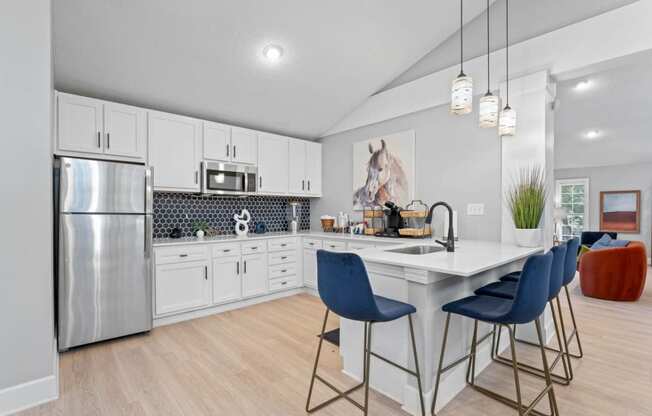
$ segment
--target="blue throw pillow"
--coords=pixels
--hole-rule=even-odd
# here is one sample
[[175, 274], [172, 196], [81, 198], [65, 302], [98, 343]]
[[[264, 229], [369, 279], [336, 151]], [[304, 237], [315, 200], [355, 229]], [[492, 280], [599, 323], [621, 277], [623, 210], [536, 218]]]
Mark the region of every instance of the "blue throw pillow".
[[626, 247], [631, 242], [627, 240], [611, 240], [609, 244], [610, 247]]
[[595, 242], [592, 248], [596, 246], [608, 247], [610, 243], [613, 239], [612, 238], [609, 234], [603, 234], [603, 236]]

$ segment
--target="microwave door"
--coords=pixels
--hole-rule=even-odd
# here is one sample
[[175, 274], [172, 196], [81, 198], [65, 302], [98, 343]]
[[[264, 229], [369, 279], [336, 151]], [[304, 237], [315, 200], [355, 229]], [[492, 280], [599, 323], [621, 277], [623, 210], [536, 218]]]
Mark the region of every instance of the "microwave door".
[[245, 188], [245, 179], [243, 174], [239, 172], [210, 170], [207, 173], [207, 192], [228, 193], [244, 192]]

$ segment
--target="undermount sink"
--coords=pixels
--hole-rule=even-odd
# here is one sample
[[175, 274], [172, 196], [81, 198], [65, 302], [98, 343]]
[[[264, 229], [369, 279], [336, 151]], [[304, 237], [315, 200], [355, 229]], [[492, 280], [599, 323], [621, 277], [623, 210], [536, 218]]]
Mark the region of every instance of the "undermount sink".
[[393, 249], [386, 250], [387, 252], [391, 252], [395, 253], [417, 255], [423, 255], [443, 251], [446, 249], [444, 247], [429, 245], [418, 245], [416, 246], [411, 246]]

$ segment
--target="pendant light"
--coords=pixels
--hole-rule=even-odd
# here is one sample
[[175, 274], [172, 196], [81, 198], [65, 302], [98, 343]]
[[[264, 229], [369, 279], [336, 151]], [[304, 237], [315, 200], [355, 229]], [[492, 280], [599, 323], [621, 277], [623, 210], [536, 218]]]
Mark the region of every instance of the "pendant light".
[[487, 16], [487, 93], [479, 100], [479, 126], [483, 128], [489, 128], [498, 126], [499, 103], [499, 98], [491, 93], [490, 72], [490, 29], [489, 0], [487, 0], [487, 8], [486, 12]]
[[515, 136], [516, 120], [516, 113], [509, 105], [509, 0], [506, 0], [506, 105], [500, 114], [499, 129], [499, 136]]
[[452, 83], [451, 103], [450, 110], [451, 113], [461, 115], [470, 113], [472, 110], [473, 88], [472, 78], [464, 74], [463, 69], [463, 0], [460, 0], [460, 38], [461, 42], [460, 51], [460, 73], [456, 79]]

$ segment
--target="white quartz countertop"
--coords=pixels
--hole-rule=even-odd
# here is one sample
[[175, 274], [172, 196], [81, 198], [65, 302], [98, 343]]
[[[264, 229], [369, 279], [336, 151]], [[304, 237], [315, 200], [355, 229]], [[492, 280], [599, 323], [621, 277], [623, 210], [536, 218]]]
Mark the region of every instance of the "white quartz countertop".
[[396, 244], [413, 243], [416, 241], [430, 241], [428, 240], [415, 240], [411, 239], [378, 237], [361, 235], [352, 235], [348, 233], [329, 233], [318, 231], [304, 231], [294, 234], [287, 232], [270, 232], [263, 234], [250, 234], [245, 237], [239, 237], [234, 234], [209, 237], [205, 237], [201, 239], [194, 237], [186, 237], [177, 239], [167, 238], [154, 239], [153, 244], [155, 247], [160, 246], [177, 245], [214, 243], [238, 241], [251, 241], [263, 239], [281, 238], [288, 237], [310, 237], [323, 239], [377, 243]]
[[[526, 248], [504, 243], [485, 241], [463, 240], [456, 243], [455, 252], [451, 253], [444, 251], [420, 255], [396, 253], [386, 251], [395, 247], [373, 248], [365, 249], [358, 252], [362, 259], [367, 262], [405, 267], [467, 277], [525, 258], [535, 253], [542, 252], [544, 248]], [[419, 242], [412, 241], [406, 242], [401, 240], [404, 246], [424, 244], [428, 245], [433, 244], [429, 239]]]

